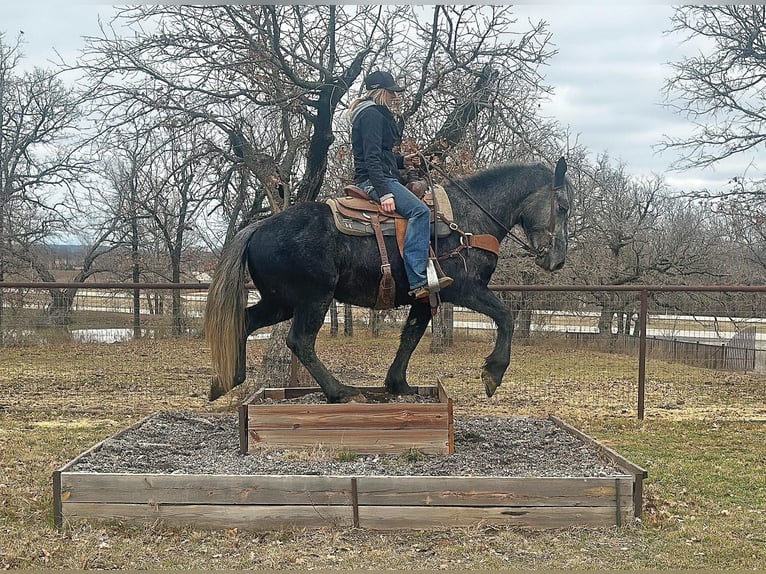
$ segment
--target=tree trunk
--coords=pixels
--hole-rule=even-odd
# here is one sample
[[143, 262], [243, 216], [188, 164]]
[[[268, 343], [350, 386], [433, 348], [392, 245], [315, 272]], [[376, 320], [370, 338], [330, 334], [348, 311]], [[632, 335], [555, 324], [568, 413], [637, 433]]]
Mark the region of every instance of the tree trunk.
[[605, 305], [602, 308], [598, 324], [598, 331], [599, 335], [606, 337], [610, 337], [612, 334], [612, 328], [613, 310], [609, 307]]
[[272, 329], [268, 348], [264, 356], [256, 377], [258, 385], [273, 388], [286, 387], [290, 387], [290, 372], [292, 357], [292, 353], [286, 344], [286, 338], [293, 321], [291, 320], [276, 324]]
[[635, 313], [635, 317], [633, 320], [633, 325], [632, 336], [637, 337], [641, 336], [640, 335], [640, 313]]
[[432, 318], [432, 335], [430, 347], [431, 353], [442, 353], [448, 348], [452, 346], [454, 327], [454, 310], [453, 305], [449, 303], [445, 303], [440, 306], [438, 312]]
[[446, 303], [444, 306], [444, 319], [446, 330], [445, 337], [446, 335], [446, 343], [447, 347], [452, 347], [454, 344], [454, 304], [450, 303]]
[[344, 304], [344, 336], [349, 337], [353, 337], [354, 324], [353, 313], [353, 307], [349, 304]]
[[[181, 291], [178, 289], [172, 289], [171, 294], [172, 299], [171, 306], [171, 317], [172, 331], [173, 335], [178, 336], [182, 333], [182, 319], [181, 296]], [[174, 259], [172, 263], [172, 283], [179, 284], [181, 279], [180, 260], [180, 254], [177, 259], [174, 253]]]
[[532, 314], [532, 310], [525, 305], [518, 310], [516, 337], [522, 339], [529, 339], [531, 332]]
[[369, 309], [369, 323], [370, 331], [373, 337], [380, 337], [383, 323], [383, 318], [384, 316], [382, 311], [373, 309]]
[[333, 300], [330, 307], [330, 337], [337, 337], [339, 330], [339, 321], [337, 303], [335, 300]]

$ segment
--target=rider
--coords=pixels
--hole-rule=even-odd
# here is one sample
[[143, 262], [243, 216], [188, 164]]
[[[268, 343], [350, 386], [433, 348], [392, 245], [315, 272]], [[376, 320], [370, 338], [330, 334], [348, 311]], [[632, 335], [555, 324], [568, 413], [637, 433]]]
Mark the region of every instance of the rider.
[[[392, 150], [400, 142], [402, 129], [392, 113], [392, 106], [403, 88], [397, 85], [391, 73], [387, 71], [374, 71], [365, 78], [366, 95], [353, 101], [348, 112], [352, 125], [352, 148], [355, 172], [355, 183], [369, 193], [372, 198], [380, 203], [383, 211], [390, 214], [396, 212], [408, 219], [403, 249], [404, 265], [410, 288], [409, 294], [418, 300], [430, 297], [426, 272], [428, 262], [430, 235], [430, 209], [399, 181], [399, 169], [405, 168], [405, 158]], [[439, 288], [445, 288], [454, 282], [450, 277], [440, 277]]]

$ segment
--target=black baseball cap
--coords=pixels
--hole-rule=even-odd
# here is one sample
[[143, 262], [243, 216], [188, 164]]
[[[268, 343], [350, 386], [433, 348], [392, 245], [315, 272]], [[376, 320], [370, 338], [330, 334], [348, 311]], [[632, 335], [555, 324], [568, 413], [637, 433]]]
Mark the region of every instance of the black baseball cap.
[[367, 90], [380, 89], [380, 88], [395, 92], [399, 92], [404, 91], [404, 88], [397, 85], [391, 73], [387, 71], [373, 71], [365, 79], [365, 86]]

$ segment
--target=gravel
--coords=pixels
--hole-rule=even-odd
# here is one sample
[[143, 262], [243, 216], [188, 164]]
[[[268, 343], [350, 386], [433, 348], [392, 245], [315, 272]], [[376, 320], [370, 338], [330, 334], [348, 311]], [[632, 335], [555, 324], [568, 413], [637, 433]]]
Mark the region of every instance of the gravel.
[[183, 411], [153, 414], [137, 427], [106, 440], [101, 447], [81, 457], [71, 465], [69, 471], [92, 473], [211, 474], [236, 475], [261, 474], [298, 475], [359, 475], [474, 476], [600, 477], [624, 474], [600, 456], [597, 450], [558, 427], [551, 420], [528, 417], [489, 417], [455, 418], [455, 453], [451, 455], [427, 455], [420, 453], [381, 455], [350, 455], [319, 447], [311, 451], [272, 449], [244, 455], [239, 453], [238, 420], [234, 415], [208, 415]]

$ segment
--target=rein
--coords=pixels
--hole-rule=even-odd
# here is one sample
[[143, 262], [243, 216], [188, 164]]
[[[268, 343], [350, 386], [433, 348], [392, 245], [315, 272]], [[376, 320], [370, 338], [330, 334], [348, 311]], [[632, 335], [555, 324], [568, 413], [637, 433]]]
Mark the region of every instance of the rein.
[[[545, 236], [541, 242], [540, 246], [537, 250], [527, 241], [525, 241], [512, 232], [509, 228], [483, 206], [479, 202], [471, 193], [449, 175], [439, 166], [427, 160], [423, 155], [419, 153], [419, 157], [423, 160], [426, 167], [427, 178], [431, 184], [431, 179], [429, 166], [434, 168], [454, 186], [460, 190], [468, 197], [470, 201], [502, 229], [505, 231], [506, 236], [508, 236], [526, 251], [528, 256], [536, 257], [545, 255], [551, 248], [554, 235], [556, 218], [555, 207], [556, 209], [556, 191], [562, 187], [555, 185], [555, 174], [551, 187], [550, 201], [551, 205], [549, 220], [549, 225]], [[451, 229], [459, 231], [454, 223], [447, 222]]]

